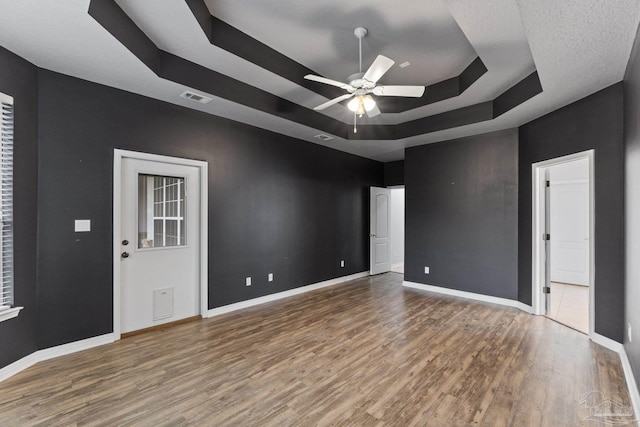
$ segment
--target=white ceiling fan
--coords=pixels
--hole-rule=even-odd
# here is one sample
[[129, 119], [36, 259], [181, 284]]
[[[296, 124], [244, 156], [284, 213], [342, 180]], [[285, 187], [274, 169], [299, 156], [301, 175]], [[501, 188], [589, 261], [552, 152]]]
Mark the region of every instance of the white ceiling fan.
[[394, 65], [395, 61], [379, 54], [366, 72], [362, 73], [362, 38], [368, 33], [365, 27], [357, 27], [354, 32], [359, 41], [359, 52], [360, 72], [348, 77], [349, 84], [319, 76], [309, 74], [303, 77], [306, 79], [335, 86], [347, 91], [348, 93], [326, 102], [314, 108], [314, 110], [322, 110], [349, 98], [353, 98], [348, 104], [348, 108], [360, 117], [366, 113], [370, 118], [379, 115], [380, 111], [371, 95], [380, 96], [415, 97], [421, 97], [425, 90], [424, 86], [390, 85], [376, 85], [380, 78]]

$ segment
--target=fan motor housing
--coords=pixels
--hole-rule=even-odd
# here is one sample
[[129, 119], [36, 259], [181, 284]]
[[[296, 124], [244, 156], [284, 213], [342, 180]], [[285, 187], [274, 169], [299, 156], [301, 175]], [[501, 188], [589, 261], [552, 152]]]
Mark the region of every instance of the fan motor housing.
[[350, 85], [356, 88], [361, 89], [371, 89], [375, 87], [375, 83], [374, 83], [362, 78], [366, 74], [361, 72], [350, 75], [347, 79]]

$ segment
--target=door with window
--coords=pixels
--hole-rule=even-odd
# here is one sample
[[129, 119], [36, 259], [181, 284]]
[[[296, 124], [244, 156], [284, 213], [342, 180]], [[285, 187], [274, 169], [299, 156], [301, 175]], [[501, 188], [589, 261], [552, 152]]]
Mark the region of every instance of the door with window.
[[126, 333], [194, 316], [199, 315], [200, 212], [199, 199], [200, 171], [198, 167], [128, 158], [122, 159], [121, 223], [121, 332]]

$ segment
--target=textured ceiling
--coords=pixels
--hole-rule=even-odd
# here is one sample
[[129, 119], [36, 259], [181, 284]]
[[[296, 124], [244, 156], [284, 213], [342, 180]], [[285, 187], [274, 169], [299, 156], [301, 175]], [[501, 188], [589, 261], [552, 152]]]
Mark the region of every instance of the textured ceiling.
[[[188, 87], [157, 76], [87, 13], [89, 0], [54, 2], [47, 0], [0, 0], [0, 45], [44, 68], [228, 118], [348, 152], [383, 161], [402, 158], [405, 147], [517, 126], [621, 80], [629, 57], [640, 14], [640, 2], [633, 0], [542, 0], [533, 2], [526, 0], [444, 0], [385, 2], [307, 2], [242, 0], [207, 0], [207, 6], [211, 13], [305, 66], [333, 78], [341, 79], [357, 66], [357, 48], [352, 26], [361, 25], [371, 28], [371, 35], [363, 47], [367, 55], [384, 53], [400, 62], [408, 60], [412, 65], [405, 69], [393, 68], [385, 78], [392, 84], [415, 83], [410, 80], [423, 75], [427, 84], [447, 74], [458, 74], [477, 54], [489, 70], [459, 96], [400, 113], [387, 113], [365, 123], [401, 123], [491, 100], [537, 69], [544, 91], [495, 119], [392, 141], [335, 139], [325, 143], [312, 138], [319, 130], [215, 96], [211, 104], [201, 105], [177, 97]], [[156, 0], [152, 3], [133, 0], [117, 0], [118, 4], [143, 32], [161, 49], [308, 108], [324, 102], [327, 98], [211, 44], [204, 34], [184, 0]], [[353, 118], [342, 105], [324, 110], [326, 116], [349, 123]]]

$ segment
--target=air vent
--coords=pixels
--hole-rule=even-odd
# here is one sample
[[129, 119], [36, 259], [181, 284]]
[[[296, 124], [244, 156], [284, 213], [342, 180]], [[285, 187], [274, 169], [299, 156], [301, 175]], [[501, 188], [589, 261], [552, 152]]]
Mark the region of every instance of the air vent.
[[184, 98], [188, 99], [204, 104], [206, 104], [212, 101], [212, 98], [199, 94], [189, 91], [184, 91], [180, 96]]
[[325, 134], [318, 134], [313, 137], [319, 139], [323, 141], [328, 141], [334, 139], [333, 137]]

